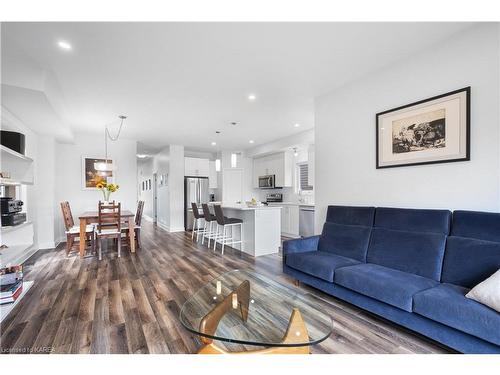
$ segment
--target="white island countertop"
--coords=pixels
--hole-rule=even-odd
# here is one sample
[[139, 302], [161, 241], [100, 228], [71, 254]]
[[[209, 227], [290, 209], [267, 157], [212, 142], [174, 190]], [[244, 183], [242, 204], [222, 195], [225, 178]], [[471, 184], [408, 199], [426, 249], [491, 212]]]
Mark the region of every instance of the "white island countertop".
[[246, 204], [232, 204], [228, 205], [222, 205], [222, 208], [225, 209], [246, 210], [266, 210], [281, 209], [281, 207], [279, 206], [269, 206], [265, 205], [259, 206], [249, 206]]

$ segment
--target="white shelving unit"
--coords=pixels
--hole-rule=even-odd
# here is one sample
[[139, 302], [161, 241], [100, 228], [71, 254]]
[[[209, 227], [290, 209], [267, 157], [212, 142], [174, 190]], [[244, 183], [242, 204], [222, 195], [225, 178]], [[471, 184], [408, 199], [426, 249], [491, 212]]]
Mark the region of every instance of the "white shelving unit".
[[11, 303], [0, 305], [0, 323], [3, 321], [14, 308], [28, 292], [31, 287], [33, 286], [34, 282], [32, 281], [26, 281], [24, 282], [23, 283], [23, 290], [20, 296], [12, 303]]
[[7, 178], [4, 177], [0, 179], [0, 183], [4, 185], [33, 185], [34, 181], [34, 161], [33, 159], [10, 149], [0, 144], [1, 167], [0, 170], [3, 173], [9, 173], [11, 177]]

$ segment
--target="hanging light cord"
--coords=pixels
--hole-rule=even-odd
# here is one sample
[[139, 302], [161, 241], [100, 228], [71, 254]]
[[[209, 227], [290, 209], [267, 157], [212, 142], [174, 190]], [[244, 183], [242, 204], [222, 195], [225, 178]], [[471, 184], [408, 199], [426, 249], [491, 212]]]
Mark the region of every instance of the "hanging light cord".
[[120, 126], [117, 133], [115, 137], [112, 136], [109, 131], [108, 126], [107, 124], [105, 127], [105, 159], [106, 165], [108, 162], [108, 145], [107, 140], [108, 142], [108, 137], [113, 141], [117, 141], [121, 133], [122, 128], [124, 120], [128, 117], [121, 115], [119, 117], [121, 120]]

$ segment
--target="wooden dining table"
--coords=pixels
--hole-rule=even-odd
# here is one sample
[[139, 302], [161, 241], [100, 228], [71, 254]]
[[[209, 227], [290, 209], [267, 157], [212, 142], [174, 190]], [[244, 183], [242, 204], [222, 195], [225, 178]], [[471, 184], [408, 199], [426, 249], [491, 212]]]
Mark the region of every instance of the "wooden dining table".
[[[92, 224], [98, 222], [98, 211], [86, 211], [79, 216], [80, 224], [80, 238], [79, 249], [80, 257], [83, 258], [85, 253], [86, 237], [86, 228], [87, 224]], [[130, 249], [132, 253], [135, 253], [135, 223], [134, 219], [135, 215], [134, 213], [128, 210], [121, 210], [121, 222], [126, 222], [129, 230]]]

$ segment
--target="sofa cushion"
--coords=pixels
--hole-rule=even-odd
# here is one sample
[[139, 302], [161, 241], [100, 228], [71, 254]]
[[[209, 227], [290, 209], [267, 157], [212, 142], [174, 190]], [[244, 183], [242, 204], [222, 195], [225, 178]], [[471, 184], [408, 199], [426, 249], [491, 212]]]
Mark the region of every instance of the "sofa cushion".
[[330, 253], [319, 251], [313, 251], [311, 252], [289, 254], [286, 258], [286, 263], [288, 266], [313, 276], [317, 277], [326, 281], [333, 282], [334, 274], [335, 270], [341, 267], [360, 263], [353, 259], [348, 258]]
[[322, 233], [318, 245], [318, 250], [332, 253], [365, 262], [369, 241], [370, 239], [371, 227], [355, 225], [345, 225], [328, 222], [325, 222]]
[[469, 289], [450, 284], [442, 284], [434, 288], [417, 293], [413, 299], [413, 311], [418, 314], [453, 328], [480, 338], [500, 346], [500, 314], [492, 309], [465, 297]]
[[441, 281], [444, 283], [454, 284], [469, 288], [473, 287], [489, 277], [500, 268], [500, 243], [469, 238], [449, 236], [447, 240], [442, 272]]
[[342, 286], [391, 305], [412, 313], [412, 298], [415, 293], [431, 288], [439, 284], [436, 281], [423, 277], [374, 264], [360, 264], [352, 266], [344, 267], [335, 270], [334, 282]]
[[448, 235], [450, 230], [451, 212], [448, 210], [422, 209], [413, 209], [391, 208], [382, 207], [376, 208], [374, 226], [381, 228], [415, 232], [432, 233], [436, 233]]
[[369, 227], [373, 226], [375, 211], [375, 207], [344, 206], [338, 206], [332, 205], [328, 206], [327, 213], [326, 222], [330, 222], [338, 224], [351, 225], [369, 226]]
[[380, 228], [373, 228], [367, 255], [366, 262], [373, 263], [439, 281], [441, 276], [441, 270], [445, 247], [446, 237], [444, 234], [405, 231], [397, 230], [392, 230]]
[[453, 212], [453, 217], [451, 235], [456, 236], [496, 242], [500, 242], [500, 213], [495, 213], [457, 210]]

